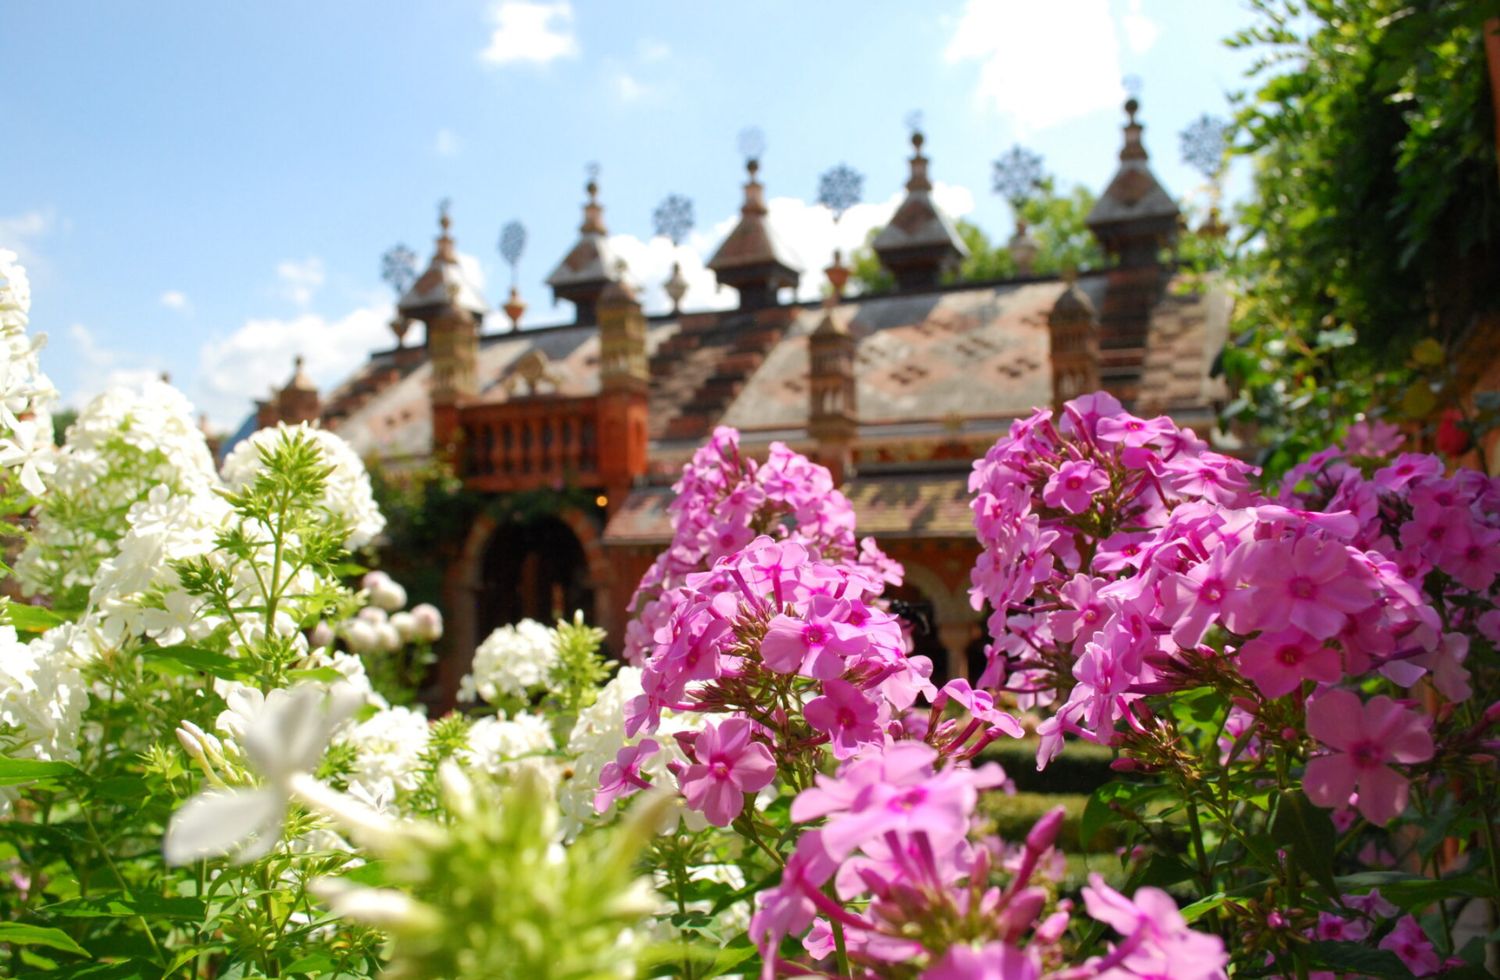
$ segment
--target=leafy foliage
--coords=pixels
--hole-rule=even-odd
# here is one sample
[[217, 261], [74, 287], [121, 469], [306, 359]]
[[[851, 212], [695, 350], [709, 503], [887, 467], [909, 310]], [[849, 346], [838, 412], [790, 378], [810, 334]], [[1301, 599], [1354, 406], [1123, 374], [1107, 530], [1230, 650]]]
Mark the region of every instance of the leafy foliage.
[[1230, 38], [1230, 45], [1260, 52], [1252, 74], [1258, 87], [1241, 98], [1236, 151], [1255, 160], [1255, 196], [1239, 217], [1246, 230], [1232, 274], [1243, 290], [1236, 312], [1239, 335], [1226, 353], [1225, 371], [1240, 395], [1225, 413], [1231, 421], [1254, 429], [1273, 473], [1334, 438], [1360, 413], [1382, 413], [1432, 428], [1455, 393], [1439, 383], [1431, 399], [1407, 392], [1436, 380], [1414, 374], [1409, 363], [1420, 340], [1433, 340], [1449, 359], [1480, 317], [1500, 310], [1500, 206], [1493, 110], [1483, 42], [1483, 23], [1500, 11], [1495, 0], [1312, 0], [1255, 0], [1260, 22]]

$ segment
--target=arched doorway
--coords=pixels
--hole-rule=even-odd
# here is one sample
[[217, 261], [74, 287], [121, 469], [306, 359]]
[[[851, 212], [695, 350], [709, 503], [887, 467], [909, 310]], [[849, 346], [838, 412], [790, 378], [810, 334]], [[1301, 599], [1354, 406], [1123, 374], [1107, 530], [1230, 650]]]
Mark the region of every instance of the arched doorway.
[[595, 612], [595, 594], [584, 547], [571, 527], [559, 518], [551, 515], [497, 525], [482, 554], [475, 598], [475, 619], [477, 639], [482, 641], [494, 628], [529, 618], [549, 624], [580, 609], [591, 618]]

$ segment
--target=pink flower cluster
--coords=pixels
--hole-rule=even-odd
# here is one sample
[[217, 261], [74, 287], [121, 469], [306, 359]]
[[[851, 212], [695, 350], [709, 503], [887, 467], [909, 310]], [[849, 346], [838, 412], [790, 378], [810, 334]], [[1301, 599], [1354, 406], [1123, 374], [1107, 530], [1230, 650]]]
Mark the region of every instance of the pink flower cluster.
[[764, 465], [741, 452], [737, 430], [720, 426], [685, 466], [670, 505], [674, 529], [673, 541], [641, 580], [628, 608], [634, 614], [626, 633], [626, 657], [637, 663], [649, 653], [655, 632], [668, 620], [672, 607], [661, 599], [664, 593], [683, 584], [687, 575], [711, 568], [718, 559], [740, 551], [761, 534], [798, 543], [821, 560], [858, 565], [888, 583], [900, 584], [902, 567], [881, 553], [870, 538], [856, 543], [854, 511], [847, 499], [834, 487], [830, 472], [780, 443], [772, 443]]
[[1006, 783], [999, 766], [935, 768], [940, 755], [927, 744], [902, 742], [847, 760], [835, 777], [822, 776], [794, 799], [791, 815], [795, 823], [822, 822], [803, 833], [777, 887], [759, 894], [749, 933], [762, 952], [764, 977], [781, 970], [811, 972], [779, 958], [783, 937], [800, 935], [805, 953], [815, 962], [830, 960], [841, 941], [849, 960], [878, 972], [883, 965], [927, 963], [922, 980], [978, 980], [990, 978], [1077, 977], [1222, 977], [1227, 958], [1219, 938], [1192, 932], [1165, 893], [1145, 888], [1128, 900], [1095, 877], [1083, 894], [1089, 916], [1116, 929], [1123, 939], [1104, 956], [1063, 971], [1060, 942], [1070, 922], [1071, 902], [1054, 902], [1041, 881], [1061, 860], [1053, 846], [1064, 817], [1061, 807], [1042, 818], [1018, 847], [1007, 848], [997, 840], [974, 844], [969, 835], [979, 793]]
[[[1289, 696], [1334, 705], [1358, 696], [1324, 688], [1376, 673], [1406, 686], [1431, 673], [1451, 697], [1466, 696], [1454, 643], [1444, 643], [1438, 616], [1356, 513], [1340, 507], [1312, 510], [1270, 501], [1251, 488], [1252, 468], [1218, 453], [1165, 418], [1142, 420], [1127, 414], [1109, 395], [1097, 394], [1068, 403], [1059, 419], [1043, 410], [1020, 422], [976, 466], [971, 481], [975, 525], [985, 550], [973, 573], [974, 601], [992, 605], [990, 662], [982, 682], [1007, 688], [1030, 705], [1048, 708], [1038, 762], [1044, 764], [1058, 751], [1065, 733], [1111, 744], [1120, 729], [1144, 731], [1149, 724], [1144, 698], [1201, 685], [1228, 666], [1247, 682], [1238, 703], [1253, 721], [1259, 704]], [[1374, 823], [1385, 823], [1405, 806], [1407, 779], [1390, 765], [1420, 763], [1434, 754], [1422, 717], [1387, 699], [1366, 722], [1356, 711], [1337, 725], [1308, 724], [1312, 735], [1331, 750], [1309, 769], [1309, 793], [1324, 806], [1345, 806], [1357, 795], [1360, 810]], [[1402, 458], [1395, 470], [1348, 496], [1431, 477], [1437, 460]], [[1468, 527], [1455, 537], [1490, 539]], [[1391, 739], [1375, 754], [1366, 749], [1382, 737]]]

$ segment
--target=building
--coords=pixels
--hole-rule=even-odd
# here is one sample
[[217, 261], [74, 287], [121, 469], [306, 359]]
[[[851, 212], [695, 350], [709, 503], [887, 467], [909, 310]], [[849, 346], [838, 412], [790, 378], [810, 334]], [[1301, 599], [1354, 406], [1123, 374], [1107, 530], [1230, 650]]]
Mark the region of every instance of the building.
[[[1226, 336], [1230, 301], [1216, 292], [1181, 295], [1169, 257], [1181, 220], [1177, 206], [1152, 174], [1132, 99], [1118, 169], [1087, 222], [1110, 259], [1107, 267], [1064, 278], [1026, 276], [1002, 282], [944, 284], [965, 251], [953, 225], [933, 201], [922, 137], [914, 135], [907, 197], [872, 246], [897, 283], [890, 294], [844, 297], [847, 269], [828, 269], [829, 299], [818, 304], [779, 301], [800, 276], [770, 224], [756, 160], [749, 161], [741, 219], [708, 264], [720, 282], [739, 292], [734, 310], [645, 316], [623, 268], [611, 257], [598, 187], [590, 180], [579, 239], [548, 280], [556, 296], [575, 304], [575, 323], [538, 329], [486, 331], [487, 301], [463, 278], [446, 212], [431, 263], [398, 302], [397, 347], [373, 354], [357, 374], [321, 398], [299, 373], [258, 411], [258, 424], [318, 417], [365, 455], [396, 464], [446, 453], [468, 485], [494, 501], [453, 548], [442, 586], [450, 631], [441, 684], [451, 694], [476, 644], [494, 625], [580, 607], [618, 638], [634, 584], [669, 537], [670, 483], [717, 424], [735, 426], [752, 452], [778, 439], [828, 465], [858, 511], [860, 534], [872, 534], [908, 571], [900, 597], [930, 611], [933, 627], [917, 641], [946, 674], [963, 673], [982, 618], [968, 603], [968, 573], [977, 555], [966, 492], [970, 464], [1021, 415], [1102, 385], [1142, 415], [1165, 413], [1206, 433], [1224, 393], [1211, 368]], [[542, 517], [514, 502], [556, 488], [562, 505]], [[424, 345], [401, 343], [411, 320], [426, 324]]]

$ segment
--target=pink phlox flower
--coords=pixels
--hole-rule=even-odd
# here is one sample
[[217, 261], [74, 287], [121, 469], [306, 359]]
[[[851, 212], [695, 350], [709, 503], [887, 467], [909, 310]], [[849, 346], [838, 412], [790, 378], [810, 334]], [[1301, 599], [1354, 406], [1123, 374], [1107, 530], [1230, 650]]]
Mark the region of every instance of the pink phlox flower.
[[1254, 508], [1254, 513], [1263, 532], [1272, 532], [1278, 530], [1301, 530], [1307, 528], [1314, 528], [1335, 539], [1346, 542], [1352, 540], [1360, 532], [1360, 521], [1355, 515], [1344, 511], [1330, 513], [1295, 509], [1273, 503], [1261, 503]]
[[1014, 738], [1024, 737], [1024, 729], [1012, 715], [996, 707], [994, 698], [988, 691], [974, 690], [966, 679], [959, 678], [950, 681], [942, 688], [933, 703], [934, 712], [940, 712], [949, 699], [965, 708], [975, 721], [991, 729], [995, 729]]
[[1445, 541], [1446, 546], [1437, 557], [1438, 566], [1465, 587], [1477, 593], [1487, 593], [1500, 570], [1500, 531], [1469, 522], [1459, 523], [1458, 530]]
[[777, 887], [756, 893], [756, 908], [749, 927], [749, 935], [760, 951], [765, 962], [765, 977], [774, 975], [774, 954], [782, 937], [801, 933], [813, 920], [818, 907], [813, 903], [820, 895], [822, 887], [832, 876], [838, 865], [827, 853], [823, 846], [820, 831], [815, 829], [803, 832], [783, 869], [781, 882]]
[[712, 825], [726, 827], [743, 811], [745, 794], [757, 792], [772, 782], [776, 775], [776, 763], [765, 744], [752, 740], [751, 722], [743, 718], [730, 718], [717, 725], [709, 723], [697, 737], [693, 746], [693, 754], [697, 762], [686, 767], [679, 781], [688, 807], [702, 812]]
[[1360, 912], [1369, 917], [1376, 919], [1388, 919], [1398, 914], [1399, 908], [1381, 895], [1377, 887], [1364, 895], [1342, 895], [1343, 904]]
[[1442, 564], [1452, 547], [1452, 543], [1461, 540], [1468, 516], [1456, 508], [1444, 507], [1434, 502], [1420, 505], [1414, 508], [1413, 518], [1401, 526], [1398, 535], [1401, 545], [1405, 548], [1415, 548], [1430, 560]]
[[644, 762], [661, 750], [659, 744], [655, 740], [647, 739], [633, 746], [626, 746], [617, 751], [615, 760], [604, 765], [600, 774], [600, 786], [594, 797], [595, 812], [604, 813], [620, 796], [629, 796], [640, 789], [649, 788], [651, 784], [641, 775], [640, 769]]
[[862, 745], [879, 744], [884, 737], [878, 722], [880, 707], [858, 688], [844, 680], [834, 678], [823, 681], [823, 694], [808, 702], [803, 713], [809, 725], [815, 730], [829, 735], [832, 750], [836, 758], [845, 759], [854, 754]]
[[1246, 495], [1250, 485], [1245, 466], [1232, 458], [1215, 453], [1206, 452], [1196, 457], [1181, 457], [1168, 464], [1164, 479], [1170, 489], [1184, 496], [1201, 498], [1226, 506], [1238, 505]]
[[1475, 627], [1479, 633], [1493, 644], [1500, 645], [1500, 609], [1491, 609], [1480, 614], [1475, 620]]
[[1372, 480], [1379, 491], [1392, 492], [1400, 490], [1413, 483], [1442, 476], [1444, 467], [1442, 461], [1435, 456], [1424, 454], [1402, 453], [1390, 465], [1375, 471]]
[[920, 696], [930, 701], [937, 691], [930, 679], [934, 669], [930, 658], [920, 655], [912, 655], [901, 658], [898, 668], [880, 682], [877, 689], [895, 712], [907, 711]]
[[1020, 949], [1003, 942], [996, 941], [977, 947], [965, 944], [952, 945], [940, 961], [920, 974], [920, 980], [1040, 980], [1043, 974], [1041, 965], [1034, 951]]
[[1175, 425], [1165, 415], [1148, 420], [1142, 419], [1124, 412], [1119, 412], [1111, 416], [1100, 418], [1092, 433], [1097, 441], [1104, 444], [1137, 447], [1146, 446], [1175, 430]]
[[[1124, 408], [1116, 397], [1104, 391], [1096, 391], [1071, 400], [1064, 405], [1064, 412], [1059, 425], [1066, 435], [1093, 437], [1101, 419], [1121, 414]], [[1043, 419], [1050, 418], [1050, 411], [1044, 411]]]
[[1060, 589], [1060, 596], [1067, 607], [1052, 613], [1048, 616], [1048, 623], [1055, 638], [1063, 642], [1072, 642], [1076, 640], [1075, 649], [1084, 641], [1093, 637], [1108, 616], [1108, 606], [1099, 596], [1099, 591], [1108, 584], [1108, 580], [1080, 574], [1071, 579]]
[[1345, 615], [1365, 612], [1375, 603], [1375, 594], [1364, 576], [1347, 574], [1351, 566], [1348, 547], [1339, 542], [1307, 533], [1295, 539], [1275, 539], [1256, 542], [1245, 567], [1255, 592], [1248, 600], [1243, 630], [1255, 628], [1278, 631], [1294, 625], [1317, 638], [1333, 637], [1342, 629]]
[[1325, 684], [1337, 682], [1343, 675], [1342, 659], [1339, 651], [1297, 629], [1262, 633], [1244, 644], [1239, 653], [1239, 667], [1242, 674], [1256, 684], [1257, 688], [1268, 698], [1280, 697], [1299, 689], [1304, 680], [1311, 679]]
[[1360, 919], [1348, 919], [1326, 912], [1320, 912], [1313, 934], [1319, 940], [1339, 942], [1357, 942], [1363, 940], [1370, 932], [1370, 924]]
[[825, 680], [837, 677], [844, 672], [846, 656], [860, 652], [866, 645], [863, 634], [841, 635], [835, 625], [849, 613], [849, 602], [825, 596], [814, 596], [803, 619], [780, 613], [771, 620], [761, 644], [761, 656], [767, 667], [781, 674], [798, 673], [816, 679]]
[[836, 776], [819, 775], [815, 777], [815, 784], [799, 793], [792, 803], [791, 817], [794, 822], [803, 823], [854, 808], [858, 799], [871, 787], [883, 784], [914, 785], [932, 774], [938, 755], [936, 750], [922, 742], [894, 742], [881, 750], [864, 753], [843, 763]]
[[1344, 440], [1344, 445], [1349, 454], [1370, 457], [1384, 457], [1397, 450], [1406, 439], [1397, 425], [1381, 420], [1368, 420], [1362, 419], [1351, 424], [1347, 429]]
[[1096, 505], [1096, 497], [1110, 486], [1108, 472], [1088, 460], [1073, 460], [1065, 463], [1053, 474], [1046, 484], [1042, 494], [1043, 501], [1048, 507], [1060, 508], [1072, 514], [1082, 513]]
[[1115, 929], [1124, 939], [1114, 950], [1093, 964], [1101, 977], [1132, 977], [1171, 978], [1175, 980], [1215, 980], [1224, 977], [1228, 956], [1219, 937], [1193, 931], [1188, 926], [1171, 897], [1159, 889], [1147, 887], [1138, 889], [1130, 900], [1108, 885], [1100, 874], [1093, 873], [1082, 893], [1089, 916]]
[[1434, 974], [1443, 966], [1443, 960], [1414, 917], [1408, 914], [1399, 920], [1393, 930], [1378, 942], [1378, 948], [1392, 952], [1396, 955], [1411, 973], [1419, 977]]
[[1303, 784], [1309, 800], [1321, 807], [1333, 808], [1345, 805], [1357, 790], [1359, 811], [1374, 825], [1385, 825], [1406, 808], [1409, 780], [1390, 767], [1390, 763], [1414, 764], [1433, 758], [1434, 746], [1426, 718], [1381, 694], [1363, 704], [1355, 693], [1336, 688], [1309, 702], [1307, 714], [1308, 733], [1334, 752], [1311, 759], [1307, 765]]
[[1442, 635], [1440, 644], [1433, 650], [1413, 656], [1408, 662], [1423, 671], [1430, 672], [1434, 686], [1442, 696], [1454, 703], [1460, 703], [1469, 699], [1474, 694], [1470, 682], [1471, 675], [1464, 665], [1469, 651], [1469, 637], [1463, 633], [1447, 632]]
[[1146, 532], [1119, 532], [1099, 542], [1092, 565], [1094, 571], [1102, 573], [1112, 573], [1121, 572], [1128, 568], [1139, 570], [1142, 566], [1146, 552], [1146, 547], [1154, 538], [1153, 534]]
[[861, 539], [858, 560], [859, 565], [875, 574], [887, 584], [893, 587], [899, 587], [904, 579], [904, 568], [901, 563], [891, 558], [879, 548], [874, 538], [868, 536]]
[[1172, 625], [1173, 638], [1181, 647], [1197, 646], [1212, 623], [1221, 622], [1234, 629], [1252, 596], [1250, 591], [1240, 588], [1244, 578], [1242, 570], [1248, 548], [1239, 548], [1228, 551], [1220, 544], [1204, 560], [1183, 573], [1173, 575], [1170, 584], [1162, 589], [1162, 619]]

